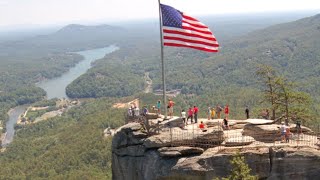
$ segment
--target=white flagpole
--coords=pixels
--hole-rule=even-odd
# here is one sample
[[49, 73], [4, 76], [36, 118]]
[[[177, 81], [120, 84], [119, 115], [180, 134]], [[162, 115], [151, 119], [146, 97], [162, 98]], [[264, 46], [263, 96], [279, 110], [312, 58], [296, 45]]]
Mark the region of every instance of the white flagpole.
[[166, 91], [165, 74], [165, 69], [163, 48], [163, 40], [162, 23], [162, 15], [161, 11], [160, 0], [158, 0], [159, 9], [159, 13], [160, 29], [160, 33], [161, 49], [161, 56], [162, 72], [162, 77], [163, 93], [163, 104], [165, 111], [165, 115], [164, 113], [165, 117], [163, 118], [167, 119], [167, 110], [166, 95]]

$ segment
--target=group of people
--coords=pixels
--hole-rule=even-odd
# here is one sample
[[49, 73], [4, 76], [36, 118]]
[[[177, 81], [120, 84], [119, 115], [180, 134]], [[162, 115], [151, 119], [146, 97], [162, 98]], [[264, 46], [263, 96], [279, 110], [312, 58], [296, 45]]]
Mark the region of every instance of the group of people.
[[187, 124], [190, 118], [191, 122], [192, 125], [193, 121], [193, 119], [196, 124], [198, 121], [198, 116], [199, 108], [197, 106], [193, 106], [193, 109], [191, 106], [188, 111], [188, 117], [184, 109], [181, 112], [181, 117], [184, 123], [184, 124], [188, 125]]
[[[292, 134], [290, 130], [290, 126], [288, 126], [283, 122], [281, 122], [280, 132], [281, 134], [281, 142], [284, 142], [289, 143], [290, 138]], [[296, 121], [296, 130], [298, 135], [300, 135], [302, 133], [301, 122], [302, 121]]]
[[142, 111], [141, 113], [139, 107], [134, 104], [132, 104], [129, 108], [127, 113], [129, 117], [133, 117], [140, 116], [140, 115], [145, 116], [148, 112], [149, 114], [149, 111], [147, 107], [148, 106], [144, 106], [142, 110]]
[[224, 111], [225, 116], [223, 117], [227, 119], [229, 118], [229, 106], [228, 104], [223, 108], [219, 105], [218, 105], [215, 107], [208, 107], [207, 114], [208, 120], [218, 118], [216, 119], [221, 119], [221, 113]]
[[140, 115], [140, 111], [139, 107], [138, 107], [134, 104], [132, 104], [129, 108], [127, 113], [128, 115], [128, 116], [132, 117], [139, 116]]

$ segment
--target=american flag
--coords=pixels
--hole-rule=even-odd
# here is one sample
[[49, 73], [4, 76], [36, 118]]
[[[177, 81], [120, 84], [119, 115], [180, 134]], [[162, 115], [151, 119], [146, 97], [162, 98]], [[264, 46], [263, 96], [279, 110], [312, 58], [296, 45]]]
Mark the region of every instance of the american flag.
[[218, 52], [219, 45], [216, 39], [213, 34], [208, 27], [194, 18], [189, 16], [170, 6], [162, 4], [160, 4], [161, 9], [163, 26], [162, 25], [163, 35], [163, 45], [166, 46], [187, 47], [209, 52]]

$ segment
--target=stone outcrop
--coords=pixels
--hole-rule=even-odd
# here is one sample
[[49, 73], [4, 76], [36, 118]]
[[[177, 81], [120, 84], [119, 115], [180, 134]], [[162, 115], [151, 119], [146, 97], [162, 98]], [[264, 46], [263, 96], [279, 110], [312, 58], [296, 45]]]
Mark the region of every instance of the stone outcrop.
[[148, 120], [151, 119], [156, 119], [160, 116], [156, 113], [148, 113], [147, 112], [146, 117]]
[[243, 129], [243, 135], [245, 135], [253, 137], [255, 140], [263, 142], [273, 142], [277, 140], [280, 140], [281, 138], [280, 129], [279, 131], [280, 126], [278, 125], [273, 124], [267, 125], [260, 125], [250, 124], [246, 124]]
[[204, 149], [197, 147], [191, 147], [182, 146], [178, 147], [165, 147], [158, 149], [158, 153], [159, 152], [161, 157], [173, 157], [184, 156], [195, 155], [202, 154], [204, 151]]
[[249, 136], [241, 136], [243, 137], [238, 137], [228, 138], [225, 142], [225, 146], [243, 146], [252, 144], [255, 140], [253, 137]]
[[[260, 138], [253, 135], [257, 132], [263, 132], [270, 135], [278, 132], [279, 125], [267, 124], [246, 124], [243, 133], [248, 135], [244, 136], [240, 139], [236, 139], [237, 134], [241, 134], [242, 130], [230, 130], [225, 133], [216, 129], [213, 131], [210, 127], [206, 133], [197, 132], [192, 139], [188, 136], [176, 139], [171, 137], [169, 129], [162, 129], [160, 134], [149, 136], [145, 133], [142, 126], [138, 123], [130, 123], [116, 130], [113, 137], [112, 148], [112, 171], [114, 180], [147, 180], [170, 179], [211, 180], [216, 177], [226, 177], [230, 174], [231, 166], [230, 161], [235, 153], [238, 152], [244, 156], [249, 166], [252, 170], [252, 174], [258, 175], [262, 179], [285, 179], [283, 180], [313, 179], [320, 176], [320, 151], [314, 148], [301, 146], [297, 148], [288, 144], [281, 144], [269, 146], [265, 145], [254, 146], [250, 144]], [[227, 147], [218, 147], [208, 148], [199, 146], [209, 141], [212, 145], [212, 141], [218, 141]], [[179, 143], [191, 141], [198, 147], [184, 146], [179, 146]], [[170, 131], [179, 132], [187, 131], [177, 127], [173, 127]], [[269, 138], [269, 140], [274, 140], [274, 138]]]
[[[303, 126], [301, 126], [301, 132], [305, 134], [313, 134], [314, 133], [310, 128]], [[290, 131], [294, 133], [297, 133], [297, 129], [295, 124], [291, 124], [290, 127]]]

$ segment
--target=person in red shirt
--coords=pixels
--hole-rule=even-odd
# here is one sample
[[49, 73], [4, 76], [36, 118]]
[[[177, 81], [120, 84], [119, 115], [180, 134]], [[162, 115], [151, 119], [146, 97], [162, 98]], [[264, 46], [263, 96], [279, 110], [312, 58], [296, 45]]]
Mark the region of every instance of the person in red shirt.
[[193, 110], [194, 114], [194, 119], [196, 124], [197, 123], [198, 117], [198, 112], [199, 110], [197, 106], [194, 106]]
[[173, 103], [175, 102], [170, 99], [169, 100], [168, 105], [169, 112], [169, 116], [172, 117], [173, 115], [173, 107], [175, 103]]
[[224, 110], [226, 120], [227, 119], [229, 119], [229, 108], [228, 104], [227, 104]]
[[205, 125], [202, 120], [200, 124], [199, 123], [199, 128], [204, 132], [208, 131], [205, 129]]
[[191, 125], [193, 122], [193, 109], [190, 107], [188, 111], [187, 123], [190, 117], [191, 120]]

